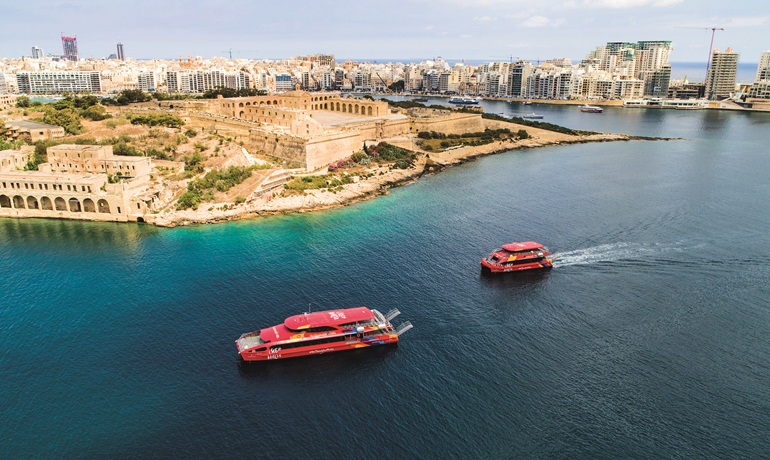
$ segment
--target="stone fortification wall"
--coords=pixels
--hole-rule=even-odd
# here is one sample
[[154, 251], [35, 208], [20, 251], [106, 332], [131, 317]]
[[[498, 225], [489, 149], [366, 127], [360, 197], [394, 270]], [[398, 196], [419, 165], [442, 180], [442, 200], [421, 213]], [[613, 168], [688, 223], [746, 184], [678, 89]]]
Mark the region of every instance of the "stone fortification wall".
[[327, 166], [331, 163], [350, 156], [357, 151], [362, 150], [364, 139], [359, 130], [350, 130], [311, 139], [306, 145], [307, 159], [307, 170], [312, 171]]
[[411, 120], [410, 125], [411, 132], [416, 133], [427, 131], [434, 131], [438, 132], [460, 134], [468, 132], [477, 132], [485, 130], [484, 120], [480, 114], [470, 114], [458, 113], [443, 117], [435, 117], [415, 118]]
[[125, 222], [131, 220], [129, 216], [129, 203], [123, 189], [122, 184], [107, 184], [107, 174], [50, 174], [42, 172], [32, 171], [28, 172], [18, 172], [0, 173], [0, 217], [34, 217]]
[[307, 168], [306, 139], [290, 135], [272, 133], [260, 130], [252, 130], [249, 134], [245, 145], [249, 151], [253, 151], [285, 161], [288, 163], [297, 163], [303, 167]]

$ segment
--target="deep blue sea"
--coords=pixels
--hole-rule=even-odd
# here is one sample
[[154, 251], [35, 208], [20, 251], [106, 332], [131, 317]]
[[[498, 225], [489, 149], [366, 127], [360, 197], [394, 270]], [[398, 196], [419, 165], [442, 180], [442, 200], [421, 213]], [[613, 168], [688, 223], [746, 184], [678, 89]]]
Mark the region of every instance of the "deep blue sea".
[[[581, 129], [686, 138], [680, 141], [585, 144], [506, 152], [447, 169], [375, 199], [337, 210], [217, 225], [162, 229], [144, 225], [0, 219], [0, 459], [98, 458], [322, 458], [345, 459], [394, 458], [651, 458], [764, 458], [770, 448], [770, 114], [608, 108], [603, 114], [586, 114], [573, 107], [488, 102], [486, 111], [511, 115], [535, 111], [547, 121]], [[395, 307], [416, 326], [397, 345], [250, 366], [239, 362], [234, 342], [241, 333], [282, 322], [285, 317], [306, 311], [309, 302], [315, 310], [365, 305], [385, 311]], [[531, 238], [562, 254], [550, 272], [482, 276], [478, 260], [502, 243]]]

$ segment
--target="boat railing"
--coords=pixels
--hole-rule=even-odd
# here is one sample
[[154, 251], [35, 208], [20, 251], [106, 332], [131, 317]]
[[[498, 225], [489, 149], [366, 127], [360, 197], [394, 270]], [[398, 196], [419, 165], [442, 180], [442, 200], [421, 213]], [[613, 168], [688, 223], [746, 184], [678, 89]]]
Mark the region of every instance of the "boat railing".
[[406, 321], [398, 326], [396, 330], [396, 333], [399, 337], [401, 335], [413, 327], [412, 323], [408, 321]]
[[389, 310], [385, 315], [384, 315], [387, 320], [391, 321], [397, 316], [402, 313], [396, 308]]

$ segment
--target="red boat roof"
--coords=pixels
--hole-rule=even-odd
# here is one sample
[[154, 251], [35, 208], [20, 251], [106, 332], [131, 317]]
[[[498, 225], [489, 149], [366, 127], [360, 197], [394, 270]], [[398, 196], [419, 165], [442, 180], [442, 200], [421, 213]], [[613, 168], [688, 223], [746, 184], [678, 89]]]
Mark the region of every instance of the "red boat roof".
[[532, 241], [526, 242], [515, 242], [503, 245], [502, 248], [503, 249], [510, 252], [514, 252], [525, 251], [545, 248], [542, 244]]
[[366, 307], [357, 307], [348, 309], [323, 311], [291, 316], [284, 321], [284, 325], [288, 328], [294, 330], [302, 330], [310, 328], [328, 326], [339, 326], [337, 325], [352, 323], [374, 319], [374, 315], [370, 309]]
[[302, 337], [301, 332], [310, 328], [326, 326], [339, 326], [339, 325], [371, 320], [375, 318], [373, 313], [368, 307], [357, 307], [355, 308], [308, 313], [292, 316], [286, 319], [283, 324], [278, 325], [266, 328], [260, 330], [260, 338], [265, 342], [274, 342], [291, 339], [293, 336]]

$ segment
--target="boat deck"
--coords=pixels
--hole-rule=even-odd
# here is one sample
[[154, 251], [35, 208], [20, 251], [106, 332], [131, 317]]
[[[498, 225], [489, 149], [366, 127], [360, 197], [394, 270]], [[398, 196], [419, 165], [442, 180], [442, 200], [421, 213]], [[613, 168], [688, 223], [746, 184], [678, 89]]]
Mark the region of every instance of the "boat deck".
[[263, 343], [259, 336], [259, 332], [255, 333], [247, 334], [243, 336], [238, 339], [238, 344], [241, 350], [251, 348], [259, 345]]

